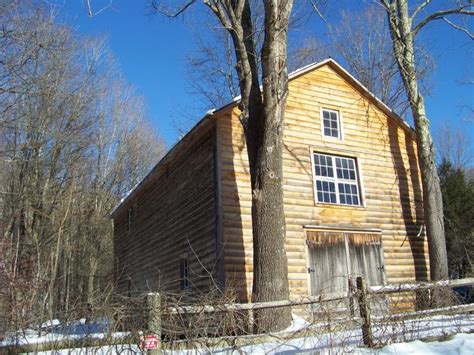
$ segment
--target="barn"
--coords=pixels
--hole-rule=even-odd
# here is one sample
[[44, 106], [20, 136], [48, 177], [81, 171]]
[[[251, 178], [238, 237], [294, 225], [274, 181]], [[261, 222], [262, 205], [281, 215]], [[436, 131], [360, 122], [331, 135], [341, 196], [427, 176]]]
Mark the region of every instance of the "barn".
[[[429, 256], [424, 229], [422, 191], [415, 133], [406, 123], [333, 59], [327, 59], [291, 73], [285, 119], [283, 164], [284, 206], [286, 222], [286, 252], [288, 260], [288, 274], [291, 298], [347, 291], [347, 277], [364, 276], [371, 286], [427, 279], [429, 274]], [[247, 154], [237, 99], [223, 107], [208, 112], [161, 160], [143, 180], [113, 211], [114, 229], [115, 274], [119, 291], [125, 293], [159, 290], [190, 292], [207, 290], [212, 287], [234, 290], [243, 303], [251, 298], [253, 261], [251, 207], [251, 193]]]

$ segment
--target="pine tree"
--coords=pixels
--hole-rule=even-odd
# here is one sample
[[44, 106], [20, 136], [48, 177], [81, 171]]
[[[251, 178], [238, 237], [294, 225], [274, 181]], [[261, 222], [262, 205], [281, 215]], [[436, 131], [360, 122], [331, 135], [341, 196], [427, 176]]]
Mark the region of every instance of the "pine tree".
[[472, 276], [473, 271], [472, 264], [472, 259], [474, 248], [474, 181], [467, 178], [462, 168], [456, 168], [447, 160], [443, 160], [439, 168], [441, 188], [443, 197], [444, 213], [449, 274], [450, 278], [461, 278]]

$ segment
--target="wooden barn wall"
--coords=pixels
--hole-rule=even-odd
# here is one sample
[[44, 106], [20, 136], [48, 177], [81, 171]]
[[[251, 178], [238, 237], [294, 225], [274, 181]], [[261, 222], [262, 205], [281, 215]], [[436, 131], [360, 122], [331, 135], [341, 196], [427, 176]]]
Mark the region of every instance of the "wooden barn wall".
[[[215, 129], [211, 129], [196, 141], [187, 145], [185, 152], [174, 158], [166, 165], [160, 167], [160, 176], [141, 191], [138, 195], [131, 198], [116, 217], [114, 222], [115, 232], [115, 255], [118, 286], [120, 292], [131, 292], [163, 289], [175, 291], [180, 289], [180, 257], [187, 257], [189, 265], [189, 276], [192, 290], [207, 288], [212, 278], [216, 278], [216, 225], [214, 175], [214, 146]], [[134, 206], [131, 231], [127, 231], [127, 211], [129, 206]]]
[[[333, 69], [328, 64], [290, 81], [285, 123], [283, 167], [285, 213], [287, 229], [287, 250], [291, 296], [296, 297], [308, 294], [307, 254], [304, 225], [315, 225], [382, 230], [382, 244], [384, 253], [386, 278], [389, 283], [427, 279], [428, 271], [428, 256], [426, 240], [420, 231], [423, 221], [421, 180], [417, 169], [416, 145], [412, 132], [395, 119], [390, 118], [357, 91]], [[225, 247], [225, 271], [226, 285], [237, 288], [243, 300], [250, 296], [252, 287], [252, 272], [251, 195], [247, 153], [244, 141], [243, 131], [238, 119], [238, 108], [218, 121], [218, 133], [220, 145], [223, 223], [223, 231]], [[352, 157], [358, 161], [364, 206], [356, 207], [315, 203], [311, 157], [312, 151]], [[321, 108], [338, 110], [342, 116], [344, 139], [340, 140], [321, 137]]]

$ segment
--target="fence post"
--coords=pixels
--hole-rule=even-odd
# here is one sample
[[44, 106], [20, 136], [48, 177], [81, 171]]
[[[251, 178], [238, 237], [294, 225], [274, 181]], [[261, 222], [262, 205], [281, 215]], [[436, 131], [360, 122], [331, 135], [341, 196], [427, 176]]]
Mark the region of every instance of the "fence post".
[[158, 341], [157, 348], [155, 349], [148, 350], [148, 354], [156, 355], [161, 354], [162, 347], [161, 336], [161, 297], [159, 293], [148, 293], [146, 299], [148, 312], [147, 325], [148, 331], [148, 335], [156, 336]]
[[348, 279], [349, 298], [349, 304], [350, 316], [352, 319], [355, 315], [355, 307], [354, 302], [355, 288], [353, 279], [350, 276]]
[[363, 340], [364, 344], [371, 348], [374, 346], [373, 339], [371, 327], [370, 311], [367, 299], [367, 291], [365, 281], [362, 277], [357, 277], [356, 281], [357, 287], [357, 296], [359, 307], [360, 315], [363, 319], [362, 330]]

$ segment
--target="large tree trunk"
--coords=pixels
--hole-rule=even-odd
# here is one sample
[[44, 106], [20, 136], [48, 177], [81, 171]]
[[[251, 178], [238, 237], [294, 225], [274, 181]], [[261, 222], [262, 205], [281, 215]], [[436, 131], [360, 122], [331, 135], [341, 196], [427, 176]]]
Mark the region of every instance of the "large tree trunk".
[[[227, 1], [206, 3], [232, 36], [236, 56], [241, 98], [239, 105], [241, 112], [240, 119], [244, 129], [249, 159], [252, 194], [252, 216], [254, 255], [252, 300], [256, 302], [288, 299], [289, 295], [287, 258], [285, 244], [286, 230], [283, 204], [282, 163], [284, 112], [288, 91], [287, 56], [287, 36], [288, 24], [293, 2], [292, 0], [265, 0], [265, 36], [261, 54], [263, 93], [260, 89], [257, 53], [255, 46], [255, 29], [253, 24], [250, 4], [248, 0]], [[289, 325], [291, 320], [291, 309], [265, 309], [255, 313], [258, 332], [281, 330]]]
[[419, 90], [415, 63], [414, 42], [414, 34], [412, 30], [412, 21], [408, 14], [408, 5], [407, 0], [397, 0], [391, 2], [388, 11], [388, 18], [393, 47], [399, 69], [410, 104], [414, 119], [418, 145], [418, 154], [422, 180], [424, 203], [425, 222], [427, 230], [430, 259], [430, 275], [432, 280], [448, 279], [448, 265], [444, 229], [442, 197], [439, 179], [435, 162], [435, 154], [433, 142], [429, 128], [429, 121], [426, 114], [424, 99]]
[[[284, 114], [288, 92], [287, 53], [287, 38], [288, 18], [291, 11], [292, 1], [265, 1], [265, 37], [262, 50], [263, 110], [260, 117], [250, 117], [252, 123], [247, 131], [246, 138], [249, 149], [249, 155], [252, 191], [252, 212], [254, 249], [253, 292], [253, 300], [257, 302], [288, 299], [289, 295], [287, 258], [285, 244], [286, 231], [283, 198], [283, 178], [282, 162]], [[291, 316], [291, 309], [259, 311], [256, 318], [259, 331], [278, 330], [288, 327]]]

